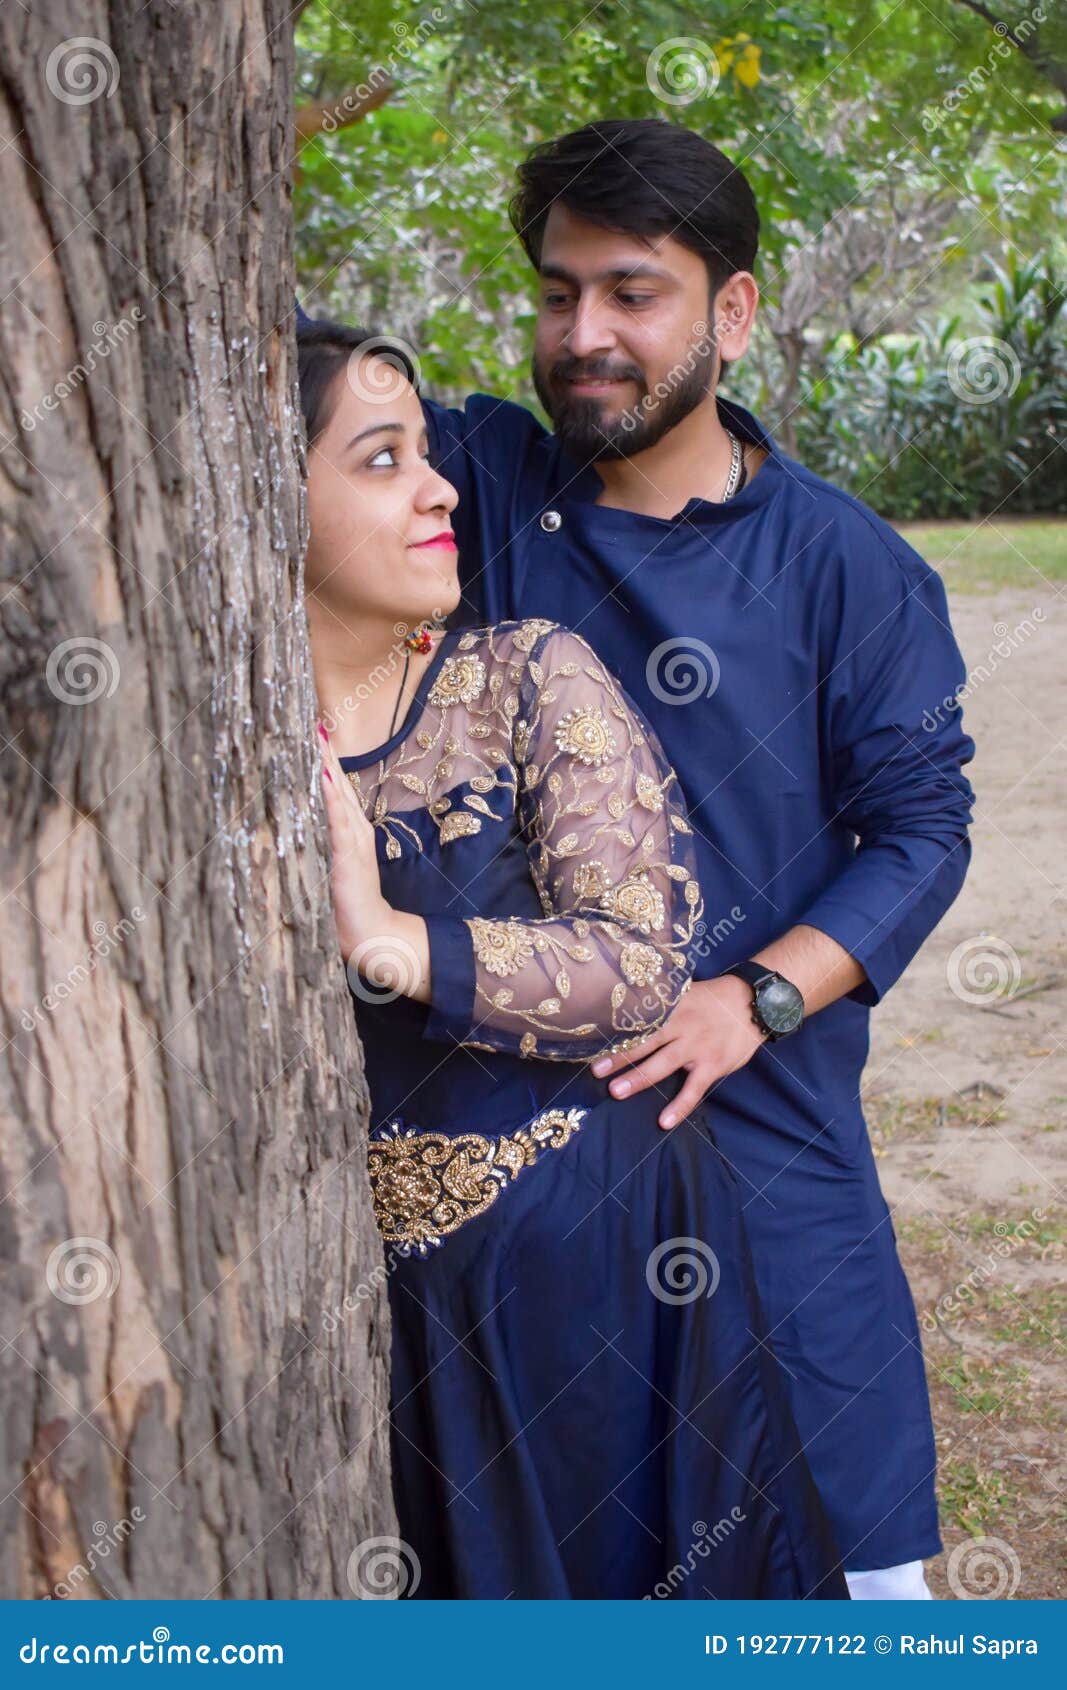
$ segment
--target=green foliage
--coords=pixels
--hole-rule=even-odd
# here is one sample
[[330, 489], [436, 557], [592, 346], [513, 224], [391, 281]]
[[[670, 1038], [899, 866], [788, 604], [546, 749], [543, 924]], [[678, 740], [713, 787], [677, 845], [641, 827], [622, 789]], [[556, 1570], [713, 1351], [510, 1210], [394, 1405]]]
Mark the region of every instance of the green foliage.
[[[360, 122], [317, 135], [301, 150], [294, 196], [301, 295], [309, 309], [369, 323], [414, 342], [434, 392], [452, 401], [478, 389], [534, 402], [527, 374], [533, 294], [528, 266], [506, 216], [517, 162], [531, 144], [599, 117], [654, 116], [697, 129], [744, 165], [763, 218], [759, 275], [767, 303], [764, 339], [738, 380], [768, 420], [794, 418], [786, 443], [896, 516], [947, 515], [996, 508], [1014, 476], [1024, 484], [1011, 509], [1054, 509], [1036, 466], [1047, 443], [1044, 392], [1061, 370], [1052, 327], [1040, 334], [1035, 289], [1027, 288], [1007, 337], [1023, 361], [1023, 379], [1005, 407], [950, 410], [944, 388], [947, 339], [980, 311], [1009, 321], [1013, 302], [980, 308], [973, 289], [1018, 272], [1045, 227], [1061, 270], [1067, 258], [1062, 238], [1063, 178], [1050, 127], [1063, 102], [1052, 82], [957, 0], [827, 0], [817, 8], [732, 0], [631, 0], [623, 7], [555, 0], [519, 7], [511, 0], [415, 7], [388, 0], [313, 0], [298, 24], [297, 103], [342, 104], [352, 90], [390, 83], [388, 101]], [[837, 260], [816, 243], [835, 216], [906, 228], [913, 207], [934, 195], [954, 197], [951, 233], [911, 279], [871, 266], [842, 299], [830, 286], [820, 315], [802, 327], [800, 365], [788, 370], [775, 309], [781, 280], [797, 257], [831, 270]], [[669, 43], [692, 61], [683, 104], [663, 96], [649, 57]], [[903, 341], [882, 302], [921, 312]], [[1042, 44], [1063, 61], [1058, 25], [1042, 25]], [[864, 348], [850, 350], [846, 335], [862, 317]], [[857, 430], [858, 456], [843, 455]]]
[[812, 469], [863, 498], [883, 514], [899, 520], [991, 513], [1030, 514], [1065, 510], [1067, 501], [1067, 321], [1062, 284], [1044, 259], [1024, 264], [1012, 255], [1006, 268], [989, 262], [987, 279], [976, 299], [977, 319], [973, 334], [963, 330], [958, 316], [923, 326], [911, 341], [880, 342], [831, 355], [824, 373], [813, 385], [796, 417], [799, 456]]

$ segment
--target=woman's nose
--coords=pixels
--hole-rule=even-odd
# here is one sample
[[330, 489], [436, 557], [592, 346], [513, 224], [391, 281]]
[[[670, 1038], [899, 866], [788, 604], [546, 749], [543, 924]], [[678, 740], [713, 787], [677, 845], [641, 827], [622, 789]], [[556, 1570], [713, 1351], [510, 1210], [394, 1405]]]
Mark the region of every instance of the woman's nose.
[[440, 509], [446, 512], [453, 511], [458, 502], [458, 494], [456, 488], [445, 478], [436, 471], [430, 471], [420, 487], [419, 504], [422, 509]]

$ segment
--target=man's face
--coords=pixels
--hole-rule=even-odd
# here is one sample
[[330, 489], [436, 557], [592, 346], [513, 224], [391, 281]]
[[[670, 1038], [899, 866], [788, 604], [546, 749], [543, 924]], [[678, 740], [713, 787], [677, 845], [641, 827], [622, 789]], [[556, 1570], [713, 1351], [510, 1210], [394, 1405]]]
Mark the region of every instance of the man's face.
[[539, 279], [540, 293], [533, 361], [533, 378], [538, 396], [567, 452], [582, 461], [631, 456], [652, 446], [694, 409], [714, 390], [718, 361], [711, 320], [708, 272], [703, 259], [668, 235], [650, 245], [636, 237], [594, 225], [556, 203], [547, 218]]

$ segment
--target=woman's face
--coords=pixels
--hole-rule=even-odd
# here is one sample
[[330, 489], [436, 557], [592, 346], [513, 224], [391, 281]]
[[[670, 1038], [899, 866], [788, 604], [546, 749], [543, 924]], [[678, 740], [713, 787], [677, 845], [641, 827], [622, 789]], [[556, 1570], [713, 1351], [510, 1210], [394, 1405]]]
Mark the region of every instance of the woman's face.
[[414, 626], [424, 620], [447, 615], [459, 603], [457, 553], [449, 516], [458, 501], [454, 487], [429, 466], [427, 436], [420, 400], [407, 378], [382, 357], [357, 352], [336, 375], [328, 401], [333, 410], [309, 453], [308, 490], [310, 537], [305, 569], [307, 593], [348, 621], [354, 616]]

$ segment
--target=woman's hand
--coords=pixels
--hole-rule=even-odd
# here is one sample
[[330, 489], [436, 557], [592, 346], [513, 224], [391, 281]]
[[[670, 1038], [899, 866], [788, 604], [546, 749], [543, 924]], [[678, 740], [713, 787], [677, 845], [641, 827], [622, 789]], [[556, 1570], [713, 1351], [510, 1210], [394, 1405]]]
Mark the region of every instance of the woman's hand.
[[353, 991], [377, 1003], [402, 995], [429, 1002], [429, 949], [425, 923], [421, 917], [395, 910], [382, 895], [374, 829], [320, 722], [319, 733], [323, 759], [323, 783], [330, 839], [331, 887], [338, 937]]
[[360, 944], [381, 933], [394, 913], [382, 895], [373, 826], [365, 815], [357, 795], [329, 741], [325, 728], [319, 723], [323, 762], [323, 783], [330, 839], [331, 885], [339, 942], [347, 961]]

